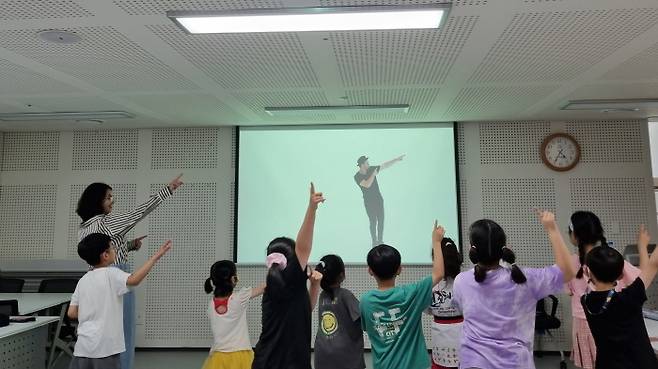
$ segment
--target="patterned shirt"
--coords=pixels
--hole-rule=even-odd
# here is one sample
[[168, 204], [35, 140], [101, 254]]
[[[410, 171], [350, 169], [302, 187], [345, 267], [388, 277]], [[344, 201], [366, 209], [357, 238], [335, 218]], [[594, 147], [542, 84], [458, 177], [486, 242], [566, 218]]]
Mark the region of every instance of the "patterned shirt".
[[135, 250], [134, 241], [125, 242], [125, 236], [136, 224], [150, 213], [166, 199], [173, 194], [167, 186], [155, 194], [150, 196], [149, 200], [139, 206], [130, 212], [102, 214], [97, 215], [80, 224], [78, 232], [79, 242], [91, 233], [101, 233], [107, 235], [111, 238], [111, 244], [116, 248], [116, 255], [115, 264], [125, 264], [127, 261], [127, 252]]

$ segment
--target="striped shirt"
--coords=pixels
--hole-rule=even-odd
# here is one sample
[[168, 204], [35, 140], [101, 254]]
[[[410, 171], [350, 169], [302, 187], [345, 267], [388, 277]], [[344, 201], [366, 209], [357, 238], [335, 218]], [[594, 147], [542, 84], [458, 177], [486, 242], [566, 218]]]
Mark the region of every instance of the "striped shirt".
[[134, 241], [125, 242], [125, 236], [136, 224], [150, 213], [166, 199], [173, 194], [167, 186], [155, 194], [150, 196], [149, 200], [142, 204], [130, 212], [102, 214], [97, 215], [80, 224], [78, 232], [79, 241], [93, 233], [101, 233], [107, 235], [111, 238], [111, 244], [116, 248], [116, 255], [115, 264], [125, 264], [127, 261], [127, 253], [135, 249]]

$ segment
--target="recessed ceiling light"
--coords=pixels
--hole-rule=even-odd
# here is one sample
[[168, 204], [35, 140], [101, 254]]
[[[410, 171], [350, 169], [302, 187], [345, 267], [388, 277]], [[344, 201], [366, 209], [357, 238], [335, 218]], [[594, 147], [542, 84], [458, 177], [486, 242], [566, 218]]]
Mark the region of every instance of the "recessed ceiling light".
[[54, 43], [65, 44], [72, 44], [81, 41], [81, 37], [78, 34], [67, 31], [61, 30], [47, 30], [39, 32], [39, 37], [46, 41]]
[[60, 120], [86, 121], [93, 120], [103, 121], [109, 119], [125, 119], [134, 118], [133, 114], [121, 111], [97, 111], [95, 112], [48, 112], [26, 113], [0, 113], [0, 121], [37, 121]]
[[605, 113], [624, 112], [637, 112], [650, 109], [658, 109], [658, 98], [643, 98], [641, 99], [615, 99], [571, 100], [560, 109], [563, 110], [584, 110], [597, 111]]
[[335, 106], [319, 106], [297, 107], [264, 107], [265, 112], [272, 116], [290, 116], [313, 113], [325, 113], [348, 112], [383, 113], [408, 113], [410, 105], [406, 104], [398, 104], [394, 105], [357, 105]]
[[183, 11], [167, 12], [167, 16], [187, 32], [193, 34], [216, 33], [250, 33], [283, 32], [335, 31], [368, 30], [417, 29], [439, 28], [449, 9], [450, 4], [432, 4], [434, 5], [401, 6], [343, 7], [271, 9], [225, 12], [191, 12]]

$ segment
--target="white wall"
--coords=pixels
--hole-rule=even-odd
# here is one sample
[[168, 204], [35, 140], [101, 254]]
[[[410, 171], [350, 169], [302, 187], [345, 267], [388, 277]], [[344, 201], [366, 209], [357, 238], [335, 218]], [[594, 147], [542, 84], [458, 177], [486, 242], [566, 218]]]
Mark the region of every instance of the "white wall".
[[[214, 129], [31, 133], [5, 133], [4, 161], [0, 166], [0, 261], [28, 258], [75, 258], [75, 228], [79, 220], [73, 212], [77, 197], [84, 186], [93, 181], [106, 181], [114, 186], [117, 197], [116, 211], [131, 208], [174, 175], [184, 171], [185, 186], [136, 228], [132, 235], [150, 234], [147, 250], [133, 254], [134, 263], [141, 263], [167, 237], [174, 238], [174, 251], [157, 266], [145, 285], [138, 288], [138, 345], [144, 347], [208, 346], [210, 334], [204, 315], [207, 297], [201, 289], [210, 265], [216, 259], [232, 257], [233, 224], [234, 132], [227, 128]], [[463, 240], [467, 240], [466, 229], [470, 223], [482, 217], [494, 218], [507, 230], [510, 247], [515, 248], [520, 265], [541, 266], [552, 263], [550, 247], [542, 230], [531, 211], [532, 206], [556, 210], [561, 228], [566, 229], [569, 214], [576, 209], [591, 209], [601, 216], [611, 241], [618, 247], [634, 241], [637, 223], [650, 223], [652, 233], [656, 236], [647, 126], [645, 121], [622, 122], [483, 122], [458, 125], [458, 161]], [[583, 151], [581, 164], [569, 173], [559, 174], [544, 167], [539, 157], [539, 146], [546, 135], [559, 131], [571, 133], [580, 141]], [[348, 266], [345, 286], [359, 295], [375, 285], [364, 266]], [[239, 273], [242, 285], [256, 285], [264, 279], [266, 269], [256, 266], [240, 266]], [[260, 299], [251, 303], [248, 313], [252, 343], [256, 342], [260, 329]], [[556, 335], [556, 344], [543, 347], [570, 349], [570, 319], [564, 319], [564, 326]], [[429, 267], [407, 266], [400, 277], [402, 283], [415, 280], [429, 273]], [[561, 316], [569, 317], [568, 300], [561, 295]], [[654, 305], [658, 303], [658, 295], [654, 288], [651, 299]], [[426, 333], [430, 322], [426, 316], [424, 326]]]

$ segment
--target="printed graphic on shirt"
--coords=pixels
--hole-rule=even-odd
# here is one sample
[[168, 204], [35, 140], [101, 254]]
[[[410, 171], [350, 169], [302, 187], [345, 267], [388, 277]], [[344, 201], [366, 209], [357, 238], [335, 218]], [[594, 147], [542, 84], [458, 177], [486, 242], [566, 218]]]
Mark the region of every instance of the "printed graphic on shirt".
[[434, 291], [433, 293], [433, 297], [432, 306], [439, 306], [444, 304], [452, 300], [452, 292], [450, 291], [438, 290], [440, 291]]
[[338, 330], [338, 322], [336, 317], [334, 313], [330, 311], [326, 311], [322, 313], [321, 322], [321, 326], [322, 332], [326, 335], [331, 335]]
[[374, 324], [374, 328], [385, 343], [389, 343], [395, 341], [396, 337], [400, 333], [402, 325], [406, 322], [406, 317], [398, 317], [398, 314], [401, 312], [399, 308], [392, 309], [388, 309], [388, 313], [390, 317], [389, 321], [385, 322], [381, 321], [381, 318], [385, 317], [388, 314], [386, 312], [374, 312], [373, 317], [375, 321]]

